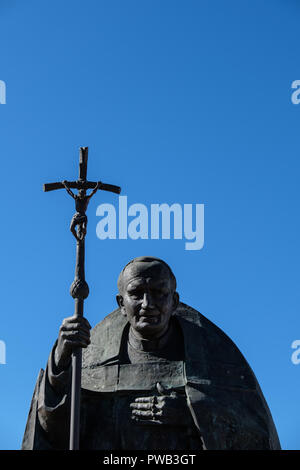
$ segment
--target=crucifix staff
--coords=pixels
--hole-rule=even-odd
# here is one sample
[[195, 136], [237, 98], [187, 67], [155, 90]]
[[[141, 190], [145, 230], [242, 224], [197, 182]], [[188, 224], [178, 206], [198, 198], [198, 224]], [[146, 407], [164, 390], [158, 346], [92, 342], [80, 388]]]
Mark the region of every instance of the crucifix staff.
[[[75, 277], [70, 289], [70, 293], [75, 301], [75, 308], [74, 315], [78, 317], [83, 316], [84, 306], [84, 300], [89, 296], [89, 288], [85, 278], [85, 239], [87, 228], [87, 220], [86, 211], [91, 197], [100, 189], [120, 194], [121, 188], [117, 186], [103, 183], [100, 181], [95, 182], [87, 181], [87, 173], [88, 147], [81, 147], [79, 161], [79, 178], [75, 181], [66, 181], [44, 184], [43, 188], [45, 192], [64, 188], [75, 201], [75, 206], [76, 212], [71, 221], [70, 229], [76, 240], [76, 256]], [[70, 429], [70, 450], [75, 450], [79, 449], [80, 411], [81, 372], [82, 360], [82, 350], [79, 348], [72, 353], [72, 377], [71, 400]], [[93, 190], [88, 196], [86, 191], [91, 188]], [[77, 189], [79, 194], [76, 194], [70, 189]]]

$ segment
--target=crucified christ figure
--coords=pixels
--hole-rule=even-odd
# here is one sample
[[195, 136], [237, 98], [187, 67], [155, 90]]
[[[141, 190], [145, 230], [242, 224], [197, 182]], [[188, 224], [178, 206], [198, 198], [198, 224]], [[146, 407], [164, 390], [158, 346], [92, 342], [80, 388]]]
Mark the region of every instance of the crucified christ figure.
[[[96, 185], [92, 192], [88, 196], [85, 189], [79, 189], [78, 194], [74, 194], [68, 186], [68, 183], [65, 179], [62, 183], [69, 195], [75, 200], [75, 204], [76, 212], [71, 221], [70, 230], [76, 239], [79, 241], [83, 240], [86, 234], [87, 220], [86, 211], [90, 200], [92, 196], [96, 193], [99, 188], [99, 181]], [[76, 227], [78, 224], [78, 233]]]

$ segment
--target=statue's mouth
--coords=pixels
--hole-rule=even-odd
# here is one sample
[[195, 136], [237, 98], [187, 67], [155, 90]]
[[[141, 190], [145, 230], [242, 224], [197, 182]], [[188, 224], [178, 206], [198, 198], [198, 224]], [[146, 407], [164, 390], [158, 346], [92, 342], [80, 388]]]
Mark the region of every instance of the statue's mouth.
[[159, 323], [160, 321], [160, 314], [156, 313], [157, 314], [153, 314], [153, 312], [149, 313], [140, 312], [138, 318], [139, 323], [153, 324], [154, 325]]

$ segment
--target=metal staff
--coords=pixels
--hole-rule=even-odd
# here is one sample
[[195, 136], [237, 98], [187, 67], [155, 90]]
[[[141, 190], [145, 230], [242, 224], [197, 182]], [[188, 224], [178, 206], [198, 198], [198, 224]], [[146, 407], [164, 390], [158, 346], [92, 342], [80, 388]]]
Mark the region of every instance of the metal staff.
[[[87, 181], [87, 173], [88, 147], [81, 147], [79, 161], [79, 179], [76, 181], [65, 181], [54, 183], [44, 184], [43, 188], [45, 192], [65, 188], [70, 196], [75, 200], [75, 204], [76, 212], [71, 221], [70, 229], [76, 239], [76, 256], [75, 277], [70, 289], [70, 293], [75, 301], [75, 308], [74, 315], [78, 317], [83, 316], [84, 308], [84, 300], [89, 296], [89, 288], [85, 278], [85, 239], [87, 228], [87, 220], [86, 211], [91, 197], [100, 189], [120, 194], [121, 188], [117, 186], [103, 183], [99, 181], [95, 182]], [[82, 348], [77, 348], [72, 355], [72, 378], [71, 401], [70, 428], [70, 450], [79, 450], [80, 416], [81, 369], [82, 363]], [[86, 192], [88, 188], [93, 190], [88, 196]], [[78, 194], [74, 194], [71, 189], [78, 189]]]

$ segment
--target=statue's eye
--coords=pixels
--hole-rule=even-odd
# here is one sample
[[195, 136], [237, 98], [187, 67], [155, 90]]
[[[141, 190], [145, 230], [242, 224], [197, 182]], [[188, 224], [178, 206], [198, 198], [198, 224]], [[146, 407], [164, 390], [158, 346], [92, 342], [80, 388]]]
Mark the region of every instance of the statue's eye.
[[143, 296], [143, 294], [144, 294], [142, 289], [136, 288], [137, 289], [133, 289], [129, 291], [129, 295], [133, 297], [139, 298]]

